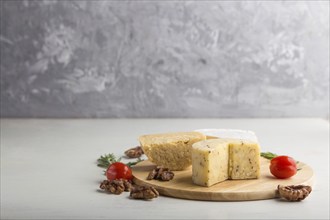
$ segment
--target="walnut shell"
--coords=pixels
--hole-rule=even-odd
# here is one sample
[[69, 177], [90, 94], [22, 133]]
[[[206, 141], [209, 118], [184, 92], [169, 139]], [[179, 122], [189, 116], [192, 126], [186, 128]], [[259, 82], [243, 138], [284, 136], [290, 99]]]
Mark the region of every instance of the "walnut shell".
[[289, 201], [299, 201], [303, 200], [311, 193], [312, 189], [312, 187], [311, 186], [303, 185], [294, 185], [284, 186], [278, 185], [278, 192], [280, 196], [281, 197]]

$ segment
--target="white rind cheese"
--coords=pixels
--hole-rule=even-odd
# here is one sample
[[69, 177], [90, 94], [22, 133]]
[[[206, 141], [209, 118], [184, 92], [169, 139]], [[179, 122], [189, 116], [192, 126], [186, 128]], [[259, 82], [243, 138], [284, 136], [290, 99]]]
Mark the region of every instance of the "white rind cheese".
[[202, 133], [207, 136], [207, 139], [221, 138], [224, 139], [237, 139], [251, 141], [259, 143], [256, 135], [253, 131], [246, 130], [228, 129], [199, 129], [194, 131]]
[[250, 179], [259, 178], [260, 174], [260, 148], [258, 143], [250, 141], [233, 139], [211, 139], [203, 141], [197, 142], [192, 146], [192, 180], [195, 184], [208, 187], [228, 179]]

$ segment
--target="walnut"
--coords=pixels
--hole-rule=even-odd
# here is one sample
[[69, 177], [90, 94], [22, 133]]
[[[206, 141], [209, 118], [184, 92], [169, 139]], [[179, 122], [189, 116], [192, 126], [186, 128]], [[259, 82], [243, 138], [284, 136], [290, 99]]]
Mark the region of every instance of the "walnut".
[[125, 187], [124, 191], [128, 192], [131, 191], [132, 187], [132, 186], [131, 182], [127, 180], [123, 180], [124, 187]]
[[108, 181], [110, 180], [105, 180], [100, 184], [100, 188], [108, 192], [115, 194], [120, 194], [124, 191], [130, 191], [130, 190], [132, 187], [131, 183], [128, 181], [124, 179], [114, 179], [116, 180]]
[[130, 158], [137, 158], [141, 157], [142, 154], [144, 154], [143, 150], [141, 146], [136, 146], [135, 148], [131, 148], [125, 151], [125, 155]]
[[155, 178], [157, 174], [157, 170], [156, 169], [152, 169], [154, 170], [150, 171], [147, 177], [147, 180], [151, 180]]
[[311, 193], [312, 189], [312, 187], [311, 186], [303, 185], [294, 185], [284, 186], [278, 185], [278, 189], [279, 195], [287, 200], [292, 201], [300, 201], [304, 199]]
[[150, 172], [147, 178], [147, 180], [157, 179], [160, 180], [164, 181], [168, 181], [174, 178], [174, 173], [167, 168], [163, 168], [162, 166], [157, 166], [156, 168], [151, 171]]
[[134, 186], [130, 193], [130, 198], [136, 199], [140, 199], [149, 200], [155, 198], [157, 198], [159, 195], [158, 191], [153, 187], [141, 186]]

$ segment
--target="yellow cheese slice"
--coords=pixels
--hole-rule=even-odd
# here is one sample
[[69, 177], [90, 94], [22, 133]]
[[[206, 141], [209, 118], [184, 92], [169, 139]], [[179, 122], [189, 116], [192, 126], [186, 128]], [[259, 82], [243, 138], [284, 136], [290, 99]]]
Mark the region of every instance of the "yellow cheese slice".
[[163, 166], [172, 170], [183, 170], [191, 166], [191, 153], [192, 145], [197, 142], [206, 139], [205, 135], [198, 132], [178, 132], [174, 133], [155, 134], [139, 136], [139, 140], [142, 148], [144, 152], [150, 161], [158, 165]]

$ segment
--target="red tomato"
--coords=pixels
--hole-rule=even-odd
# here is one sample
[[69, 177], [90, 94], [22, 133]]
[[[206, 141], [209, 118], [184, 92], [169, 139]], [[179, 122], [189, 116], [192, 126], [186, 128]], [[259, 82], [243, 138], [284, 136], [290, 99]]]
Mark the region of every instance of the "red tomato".
[[116, 163], [112, 163], [108, 168], [106, 172], [107, 179], [111, 181], [111, 180], [118, 179], [122, 179], [131, 180], [132, 178], [132, 172], [130, 168], [125, 164], [120, 162], [114, 162]]
[[293, 176], [296, 174], [297, 170], [297, 168], [296, 163], [294, 159], [288, 156], [277, 156], [271, 160], [270, 168], [270, 172], [276, 177], [282, 179], [288, 178]]

